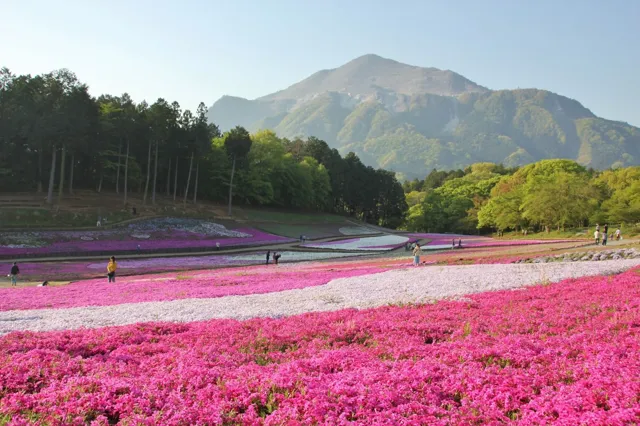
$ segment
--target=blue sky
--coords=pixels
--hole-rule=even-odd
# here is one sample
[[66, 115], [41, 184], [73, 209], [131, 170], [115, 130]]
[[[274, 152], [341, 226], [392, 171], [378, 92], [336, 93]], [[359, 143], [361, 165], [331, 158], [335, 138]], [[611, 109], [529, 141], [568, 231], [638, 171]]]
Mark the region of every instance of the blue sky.
[[93, 95], [130, 93], [135, 100], [165, 98], [195, 110], [200, 100], [210, 105], [223, 94], [254, 98], [285, 88], [318, 70], [337, 67], [362, 54], [373, 53], [409, 64], [451, 69], [490, 89], [538, 87], [577, 99], [598, 115], [640, 126], [640, 48], [640, 0], [541, 0], [535, 1], [499, 0], [413, 0], [231, 0], [227, 1], [201, 0], [59, 0], [0, 0], [0, 63], [15, 72], [37, 74], [66, 66], [88, 84]]

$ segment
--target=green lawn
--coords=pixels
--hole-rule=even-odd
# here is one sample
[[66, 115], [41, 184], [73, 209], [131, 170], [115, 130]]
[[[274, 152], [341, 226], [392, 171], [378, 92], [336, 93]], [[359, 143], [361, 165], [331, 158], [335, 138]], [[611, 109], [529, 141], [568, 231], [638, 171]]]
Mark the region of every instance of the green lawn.
[[[55, 210], [41, 209], [19, 209], [21, 208], [12, 209], [4, 208], [0, 210], [0, 222], [3, 228], [65, 228], [92, 227], [96, 225], [97, 218], [97, 214], [93, 213], [76, 213], [65, 211], [56, 212]], [[107, 218], [109, 224], [113, 224], [128, 219], [132, 218], [131, 213], [127, 211], [124, 212], [119, 211], [104, 213], [102, 216]]]
[[342, 236], [338, 229], [344, 224], [325, 225], [327, 224], [294, 225], [275, 223], [261, 223], [258, 227], [262, 230], [274, 234], [297, 239], [300, 235], [304, 235], [310, 239], [324, 238], [336, 236]]
[[346, 219], [341, 216], [326, 214], [303, 213], [297, 212], [281, 212], [268, 210], [236, 209], [236, 215], [244, 218], [250, 221], [261, 222], [265, 221], [268, 222], [288, 223], [335, 224], [346, 223]]

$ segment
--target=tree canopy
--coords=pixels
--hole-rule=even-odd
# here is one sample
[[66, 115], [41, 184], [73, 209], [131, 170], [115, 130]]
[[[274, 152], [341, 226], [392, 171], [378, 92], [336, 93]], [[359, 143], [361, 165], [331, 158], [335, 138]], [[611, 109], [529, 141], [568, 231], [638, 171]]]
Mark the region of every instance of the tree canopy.
[[121, 193], [123, 205], [128, 205], [131, 192], [140, 193], [145, 203], [154, 204], [159, 194], [196, 203], [198, 195], [214, 202], [235, 202], [257, 206], [269, 206], [344, 214], [379, 225], [395, 227], [403, 222], [407, 207], [402, 187], [393, 173], [364, 166], [356, 154], [350, 153], [343, 157], [319, 138], [287, 140], [270, 131], [261, 131], [254, 134], [239, 126], [222, 135], [217, 126], [207, 121], [207, 108], [200, 102], [195, 113], [161, 97], [152, 104], [142, 101], [137, 103], [126, 93], [118, 96], [107, 94], [94, 98], [71, 71], [62, 70], [42, 75], [14, 75], [4, 67], [0, 72], [0, 191], [27, 191], [44, 192], [48, 183], [48, 202], [53, 205], [76, 188]]
[[434, 170], [423, 180], [405, 181], [404, 188], [410, 208], [404, 225], [407, 229], [443, 232], [472, 232], [482, 230], [560, 229], [578, 227], [597, 222], [622, 223], [636, 223], [640, 221], [640, 167], [631, 167], [599, 172], [587, 169], [574, 161], [559, 159], [555, 160], [544, 160], [519, 168], [507, 168], [489, 163], [476, 163], [461, 171], [445, 172]]

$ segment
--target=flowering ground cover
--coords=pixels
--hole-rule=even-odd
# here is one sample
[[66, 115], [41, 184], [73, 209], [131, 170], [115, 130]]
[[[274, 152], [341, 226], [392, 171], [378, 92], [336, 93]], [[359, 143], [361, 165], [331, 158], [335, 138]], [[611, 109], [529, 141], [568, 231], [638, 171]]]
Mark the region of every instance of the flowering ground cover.
[[410, 240], [409, 237], [401, 235], [384, 235], [382, 236], [357, 238], [326, 242], [303, 244], [300, 247], [340, 250], [353, 250], [376, 251], [380, 251], [391, 250], [400, 247]]
[[[124, 259], [118, 261], [118, 276], [128, 275], [213, 268], [235, 266], [260, 265], [265, 263], [266, 249], [258, 252], [240, 254], [193, 256], [182, 256]], [[103, 261], [87, 260], [83, 261], [55, 262], [30, 262], [20, 263], [20, 281], [34, 281], [55, 280], [59, 281], [92, 278], [103, 275], [106, 270], [107, 258]], [[365, 253], [316, 252], [282, 251], [280, 260], [281, 264], [304, 261], [315, 261], [320, 260], [362, 256]], [[3, 270], [9, 271], [11, 267], [11, 261], [0, 266]]]
[[470, 296], [462, 301], [309, 314], [281, 319], [221, 320], [184, 324], [152, 323], [100, 329], [42, 333], [18, 332], [0, 338], [1, 421], [10, 424], [155, 424], [172, 425], [195, 424], [317, 424], [404, 425], [495, 424], [517, 422], [524, 424], [581, 424], [620, 425], [637, 423], [640, 416], [640, 276], [637, 270], [618, 275], [573, 279], [557, 284], [536, 286], [522, 291], [504, 291]]
[[[0, 335], [19, 330], [41, 331], [98, 327], [154, 321], [187, 322], [217, 318], [246, 319], [258, 317], [284, 317], [310, 312], [333, 311], [349, 308], [370, 308], [391, 304], [422, 303], [486, 291], [517, 288], [538, 283], [548, 283], [591, 275], [619, 273], [640, 264], [640, 258], [616, 261], [536, 264], [438, 266], [415, 268], [399, 267], [376, 273], [376, 269], [362, 266], [358, 272], [355, 268], [296, 271], [292, 266], [287, 274], [279, 274], [276, 268], [271, 268], [272, 274], [261, 277], [240, 272], [240, 276], [247, 275], [248, 279], [239, 283], [233, 281], [225, 282], [223, 276], [205, 283], [200, 275], [142, 277], [145, 286], [137, 287], [132, 279], [132, 294], [117, 294], [107, 289], [104, 296], [99, 292], [112, 285], [105, 283], [90, 287], [91, 295], [81, 287], [66, 295], [92, 306], [64, 307], [79, 302], [66, 300], [63, 293], [32, 292], [32, 297], [41, 301], [49, 294], [49, 302], [60, 303], [61, 307], [46, 309], [29, 309], [0, 311]], [[192, 281], [197, 288], [191, 289], [188, 283], [165, 285], [172, 280]], [[227, 284], [229, 295], [225, 295], [224, 289], [214, 289]], [[122, 293], [127, 292], [126, 287], [117, 289]], [[171, 291], [174, 286], [183, 291]], [[24, 305], [30, 302], [17, 301]], [[50, 290], [56, 287], [44, 287]]]
[[231, 268], [227, 269], [154, 275], [118, 277], [115, 284], [108, 284], [106, 278], [98, 279], [83, 280], [59, 287], [26, 287], [0, 288], [0, 311], [24, 309], [65, 308], [87, 306], [103, 306], [130, 303], [198, 298], [209, 298], [236, 295], [256, 294], [308, 287], [325, 284], [336, 278], [375, 273], [387, 269], [377, 265], [346, 263], [323, 266], [311, 264], [288, 268], [280, 268], [275, 265]]
[[478, 247], [509, 246], [531, 245], [538, 244], [547, 244], [569, 242], [573, 240], [537, 240], [529, 239], [521, 240], [511, 239], [507, 240], [499, 239], [495, 239], [487, 237], [453, 234], [416, 233], [412, 233], [407, 236], [415, 238], [425, 239], [429, 241], [421, 247], [426, 250], [441, 249], [451, 248], [454, 242], [457, 247], [460, 240], [463, 248]]
[[0, 255], [19, 255], [39, 253], [43, 254], [101, 252], [135, 251], [139, 245], [141, 251], [169, 249], [194, 248], [211, 249], [218, 243], [221, 247], [242, 246], [289, 242], [294, 240], [249, 228], [230, 230], [219, 224], [195, 219], [164, 218], [131, 223], [127, 226], [110, 229], [85, 231], [48, 231], [26, 232], [0, 232]]

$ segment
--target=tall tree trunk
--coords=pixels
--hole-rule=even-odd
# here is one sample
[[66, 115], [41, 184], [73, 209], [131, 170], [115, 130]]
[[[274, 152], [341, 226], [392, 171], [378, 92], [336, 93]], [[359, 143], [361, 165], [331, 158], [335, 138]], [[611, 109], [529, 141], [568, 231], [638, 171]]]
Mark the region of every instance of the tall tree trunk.
[[158, 143], [156, 140], [155, 149], [155, 154], [154, 175], [153, 187], [152, 198], [152, 204], [155, 205], [156, 201], [156, 186], [157, 182], [158, 162]]
[[121, 164], [121, 157], [122, 147], [122, 143], [119, 144], [118, 156], [118, 160], [116, 178], [116, 194], [119, 194], [119, 180]]
[[74, 171], [75, 159], [75, 155], [76, 154], [72, 153], [71, 158], [69, 184], [69, 194], [73, 196], [73, 187]]
[[42, 181], [43, 165], [43, 150], [41, 145], [39, 148], [38, 158], [38, 162], [37, 183], [37, 193], [42, 193], [43, 189]]
[[169, 161], [167, 173], [166, 188], [166, 196], [168, 197], [170, 196], [170, 192], [171, 170], [171, 166], [172, 160], [170, 156], [169, 157]]
[[100, 175], [99, 183], [97, 191], [99, 193], [101, 193], [101, 191], [103, 183], [104, 174], [104, 170], [101, 170]]
[[191, 156], [189, 169], [187, 182], [185, 190], [183, 203], [186, 207], [186, 203], [189, 189], [193, 163], [194, 155], [193, 151], [192, 150]]
[[125, 167], [124, 188], [124, 205], [128, 204], [127, 203], [128, 189], [128, 166], [130, 147], [130, 142], [128, 138], [127, 141], [127, 145], [125, 163]]
[[145, 186], [143, 200], [143, 204], [146, 204], [150, 176], [151, 154], [151, 148], [152, 144], [153, 143], [149, 142], [148, 151], [147, 173], [146, 183]]
[[63, 192], [64, 181], [65, 167], [66, 149], [65, 145], [62, 146], [61, 157], [61, 165], [59, 182], [58, 193], [58, 205], [60, 205], [62, 200]]
[[232, 210], [232, 204], [233, 184], [233, 180], [235, 171], [236, 159], [236, 155], [234, 154], [232, 165], [232, 169], [231, 174], [229, 188], [228, 212], [228, 216], [231, 216]]
[[196, 173], [194, 189], [193, 202], [194, 206], [197, 202], [197, 193], [198, 189], [199, 173], [199, 161], [197, 161]]
[[173, 201], [175, 202], [176, 200], [177, 192], [178, 172], [179, 158], [177, 155], [176, 157], [175, 169], [174, 182]]
[[57, 151], [55, 145], [53, 148], [51, 167], [49, 181], [48, 193], [47, 198], [47, 202], [48, 204], [52, 204], [53, 200], [53, 194], [55, 175], [56, 163], [56, 159]]

